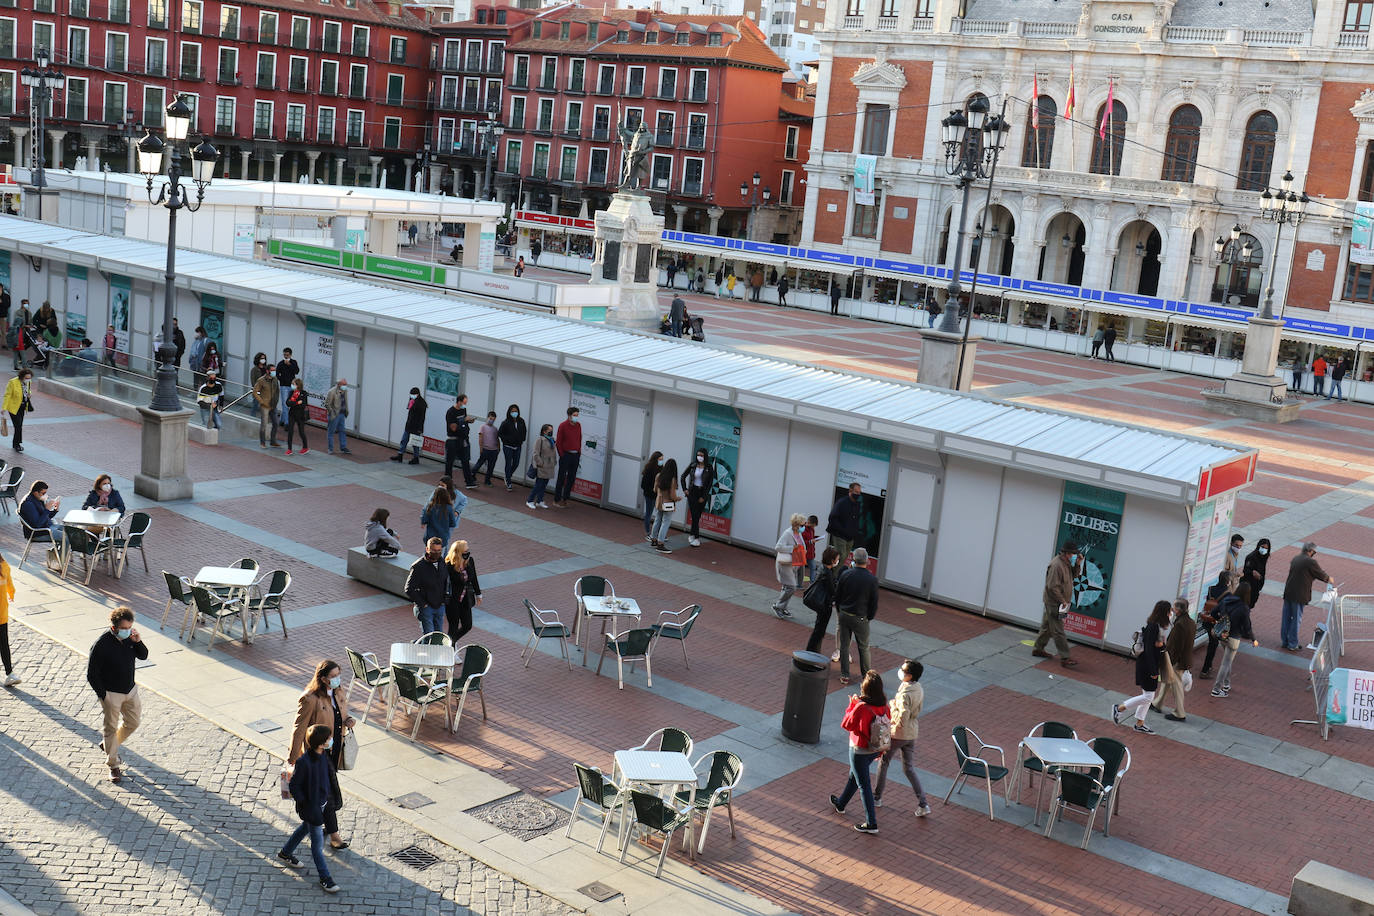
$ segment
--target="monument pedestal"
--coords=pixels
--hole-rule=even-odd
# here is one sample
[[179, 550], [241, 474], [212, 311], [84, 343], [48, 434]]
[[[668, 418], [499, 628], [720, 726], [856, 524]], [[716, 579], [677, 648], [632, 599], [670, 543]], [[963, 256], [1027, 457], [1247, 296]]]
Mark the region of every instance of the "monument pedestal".
[[[917, 382], [920, 384], [966, 392], [971, 391], [977, 344], [982, 338], [972, 335], [965, 341], [960, 333], [951, 333], [930, 329], [924, 329], [917, 332], [922, 340]], [[961, 352], [963, 356], [961, 373], [959, 368]]]
[[1297, 419], [1300, 413], [1299, 402], [1287, 398], [1287, 385], [1275, 372], [1283, 322], [1271, 319], [1252, 318], [1247, 322], [1246, 342], [1241, 371], [1227, 379], [1221, 389], [1204, 390], [1203, 395], [1208, 407], [1225, 415], [1282, 423]]
[[134, 491], [141, 496], [158, 501], [165, 501], [190, 498], [193, 494], [193, 483], [186, 473], [186, 463], [188, 447], [188, 421], [194, 412], [188, 409], [166, 412], [140, 407], [138, 411], [142, 418], [141, 455], [141, 471], [134, 477]]
[[594, 285], [617, 285], [620, 289], [620, 303], [607, 311], [606, 324], [654, 332], [659, 329], [663, 312], [658, 300], [658, 290], [656, 282], [657, 258], [665, 219], [653, 213], [648, 196], [638, 191], [622, 190], [615, 194], [608, 208], [595, 214], [595, 250], [590, 283]]

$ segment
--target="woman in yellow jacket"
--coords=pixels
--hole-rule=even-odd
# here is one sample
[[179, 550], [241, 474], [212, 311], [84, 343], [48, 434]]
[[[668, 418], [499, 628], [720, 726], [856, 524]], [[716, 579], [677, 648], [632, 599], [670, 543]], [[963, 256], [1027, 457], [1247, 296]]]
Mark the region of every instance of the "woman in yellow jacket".
[[5, 674], [3, 687], [11, 687], [21, 683], [21, 678], [13, 673], [10, 647], [8, 638], [9, 606], [15, 595], [11, 567], [0, 555], [0, 663], [3, 663]]
[[4, 392], [3, 401], [0, 405], [9, 416], [13, 427], [12, 438], [12, 446], [14, 450], [22, 452], [22, 427], [24, 415], [34, 409], [31, 398], [31, 381], [33, 373], [29, 368], [23, 368], [7, 384]]
[[329, 764], [331, 804], [327, 806], [324, 816], [325, 831], [330, 835], [330, 845], [336, 849], [347, 848], [349, 844], [340, 835], [335, 811], [342, 807], [341, 791], [338, 785], [337, 770], [341, 761], [344, 729], [354, 726], [354, 718], [349, 717], [340, 664], [331, 660], [324, 660], [318, 664], [313, 677], [300, 699], [287, 761], [294, 765], [305, 751], [305, 741], [311, 727], [315, 725], [327, 726], [335, 737], [332, 749], [326, 753]]

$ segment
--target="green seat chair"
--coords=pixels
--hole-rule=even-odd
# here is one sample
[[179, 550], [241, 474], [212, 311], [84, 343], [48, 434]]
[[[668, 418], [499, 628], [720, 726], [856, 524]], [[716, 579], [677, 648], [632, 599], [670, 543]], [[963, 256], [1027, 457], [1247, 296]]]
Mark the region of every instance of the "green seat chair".
[[525, 661], [524, 667], [528, 668], [537, 647], [537, 641], [545, 639], [557, 639], [561, 653], [567, 663], [568, 668], [571, 672], [571, 661], [566, 642], [571, 634], [570, 628], [564, 624], [556, 611], [539, 609], [528, 600], [524, 598], [524, 605], [528, 613], [531, 633], [520, 655]]
[[451, 715], [449, 704], [450, 691], [448, 683], [430, 683], [413, 670], [405, 667], [393, 666], [391, 670], [395, 688], [396, 700], [388, 714], [386, 728], [390, 730], [396, 707], [405, 702], [415, 707], [417, 712], [411, 736], [412, 740], [416, 738], [428, 706], [438, 702], [444, 706], [446, 727], [449, 723]]
[[572, 810], [565, 836], [570, 838], [573, 827], [577, 821], [579, 808], [585, 806], [598, 813], [601, 819], [601, 829], [597, 847], [598, 854], [602, 851], [612, 815], [618, 810], [624, 817], [625, 797], [620, 787], [596, 768], [575, 763], [579, 793]]
[[[989, 819], [994, 821], [992, 787], [994, 783], [1006, 777], [1010, 771], [1005, 765], [1004, 751], [1000, 746], [983, 743], [974, 731], [961, 725], [953, 728], [952, 737], [956, 747], [958, 773], [944, 799], [945, 805], [956, 790], [962, 790], [963, 785], [970, 777], [983, 779], [986, 785]], [[982, 757], [986, 751], [996, 751], [1001, 762], [995, 765]]]
[[166, 583], [169, 596], [159, 628], [164, 629], [169, 615], [174, 605], [179, 604], [183, 607], [183, 622], [178, 638], [183, 638], [189, 618], [189, 609], [195, 604], [191, 592], [192, 584], [189, 578], [177, 576], [162, 569], [162, 574]]
[[663, 842], [654, 876], [660, 877], [673, 835], [676, 831], [690, 824], [692, 815], [691, 811], [677, 809], [658, 796], [637, 790], [629, 791], [635, 814], [631, 835], [621, 850], [619, 862], [623, 863], [632, 841], [634, 830], [641, 828], [663, 836]]
[[734, 753], [722, 749], [701, 757], [693, 766], [699, 772], [705, 762], [710, 761], [705, 783], [698, 786], [694, 796], [690, 791], [680, 790], [677, 794], [678, 801], [690, 806], [694, 812], [703, 814], [703, 823], [697, 846], [697, 854], [703, 853], [712, 812], [716, 807], [724, 806], [727, 812], [731, 837], [735, 836], [732, 802], [734, 793], [742, 779], [744, 767], [741, 759]]
[[388, 705], [388, 689], [393, 684], [392, 669], [381, 667], [375, 653], [360, 653], [345, 646], [345, 651], [349, 659], [354, 676], [349, 683], [345, 700], [346, 704], [355, 684], [361, 683], [368, 688], [368, 698], [359, 722], [365, 723], [372, 702], [378, 690], [382, 688], [384, 704]]
[[453, 728], [455, 733], [460, 722], [466, 701], [470, 694], [476, 694], [480, 702], [483, 721], [487, 720], [484, 691], [484, 679], [492, 667], [492, 657], [489, 650], [479, 645], [471, 644], [464, 646], [461, 669], [455, 679], [455, 690], [461, 694], [456, 716], [454, 717]]
[[226, 621], [237, 618], [243, 631], [243, 637], [247, 639], [246, 624], [243, 615], [243, 603], [237, 598], [223, 599], [213, 594], [207, 588], [192, 585], [191, 591], [195, 606], [197, 625], [203, 620], [213, 621], [208, 649], [212, 649], [217, 636], [223, 636], [227, 641], [229, 637], [225, 629]]
[[126, 564], [129, 551], [133, 549], [139, 550], [145, 569], [145, 573], [149, 572], [144, 545], [145, 537], [151, 526], [151, 516], [145, 512], [134, 512], [130, 518], [130, 527], [127, 535], [116, 533], [112, 541], [112, 547], [115, 551], [118, 559], [118, 568], [121, 574]]
[[1080, 846], [1083, 850], [1087, 848], [1097, 811], [1102, 804], [1106, 794], [1103, 784], [1090, 775], [1070, 770], [1056, 769], [1056, 777], [1058, 790], [1056, 799], [1045, 828], [1045, 837], [1051, 836], [1053, 827], [1060, 812], [1067, 809], [1080, 810], [1088, 816]]
[[679, 641], [684, 659], [685, 666], [690, 669], [686, 646], [686, 640], [702, 610], [700, 605], [696, 604], [677, 611], [665, 611], [660, 614], [659, 621], [651, 626], [655, 633], [657, 639], [669, 638]]
[[652, 687], [651, 662], [651, 654], [656, 634], [655, 630], [649, 627], [628, 630], [621, 634], [606, 634], [596, 673], [600, 674], [605, 655], [608, 649], [615, 655], [617, 663], [619, 689], [623, 689], [624, 683], [623, 679], [625, 662], [631, 662], [631, 672], [636, 661], [643, 660], [646, 666], [646, 685]]
[[1109, 836], [1110, 822], [1113, 814], [1119, 807], [1121, 785], [1131, 765], [1131, 756], [1127, 747], [1116, 739], [1105, 737], [1092, 738], [1088, 743], [1104, 762], [1104, 770], [1101, 781], [1109, 803], [1105, 811], [1103, 829], [1104, 836]]

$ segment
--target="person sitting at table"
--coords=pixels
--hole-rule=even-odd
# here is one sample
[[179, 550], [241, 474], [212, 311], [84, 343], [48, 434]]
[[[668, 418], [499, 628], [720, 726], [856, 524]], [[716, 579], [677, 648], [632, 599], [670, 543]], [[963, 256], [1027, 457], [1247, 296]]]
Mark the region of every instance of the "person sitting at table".
[[48, 499], [48, 483], [38, 479], [32, 485], [28, 495], [19, 506], [19, 515], [26, 525], [35, 531], [48, 530], [54, 543], [61, 538], [62, 530], [53, 523], [60, 506], [60, 497]]
[[365, 526], [365, 550], [372, 557], [392, 557], [397, 555], [401, 549], [401, 545], [394, 531], [387, 527], [389, 516], [389, 509], [377, 508]]
[[83, 502], [82, 508], [99, 510], [112, 509], [122, 514], [126, 511], [124, 502], [118, 491], [113, 488], [111, 475], [107, 474], [100, 474], [95, 480], [92, 489]]

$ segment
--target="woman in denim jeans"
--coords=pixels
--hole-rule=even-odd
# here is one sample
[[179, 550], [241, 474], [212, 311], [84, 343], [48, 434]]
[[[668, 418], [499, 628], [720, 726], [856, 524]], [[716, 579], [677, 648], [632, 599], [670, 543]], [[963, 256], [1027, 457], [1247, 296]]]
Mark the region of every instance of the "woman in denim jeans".
[[295, 764], [289, 784], [290, 795], [295, 800], [296, 810], [302, 822], [277, 854], [278, 860], [291, 869], [302, 868], [300, 860], [293, 854], [298, 845], [309, 835], [312, 855], [318, 874], [321, 888], [328, 893], [336, 893], [341, 889], [331, 876], [324, 853], [324, 824], [326, 808], [332, 803], [331, 775], [329, 762], [324, 754], [333, 747], [332, 729], [324, 724], [311, 727], [306, 740], [307, 750]]
[[666, 541], [677, 502], [682, 498], [678, 488], [678, 467], [675, 459], [668, 459], [664, 464], [655, 481], [655, 511], [652, 534], [650, 544], [661, 553], [672, 553], [671, 549], [666, 545]]
[[866, 820], [854, 828], [860, 832], [874, 834], [878, 833], [875, 802], [870, 777], [871, 765], [886, 749], [869, 751], [869, 745], [873, 720], [880, 716], [891, 717], [881, 677], [876, 670], [865, 672], [859, 695], [852, 695], [841, 725], [849, 734], [849, 750], [850, 772], [844, 789], [839, 796], [830, 795], [830, 804], [841, 815], [856, 791], [860, 791], [865, 809]]

